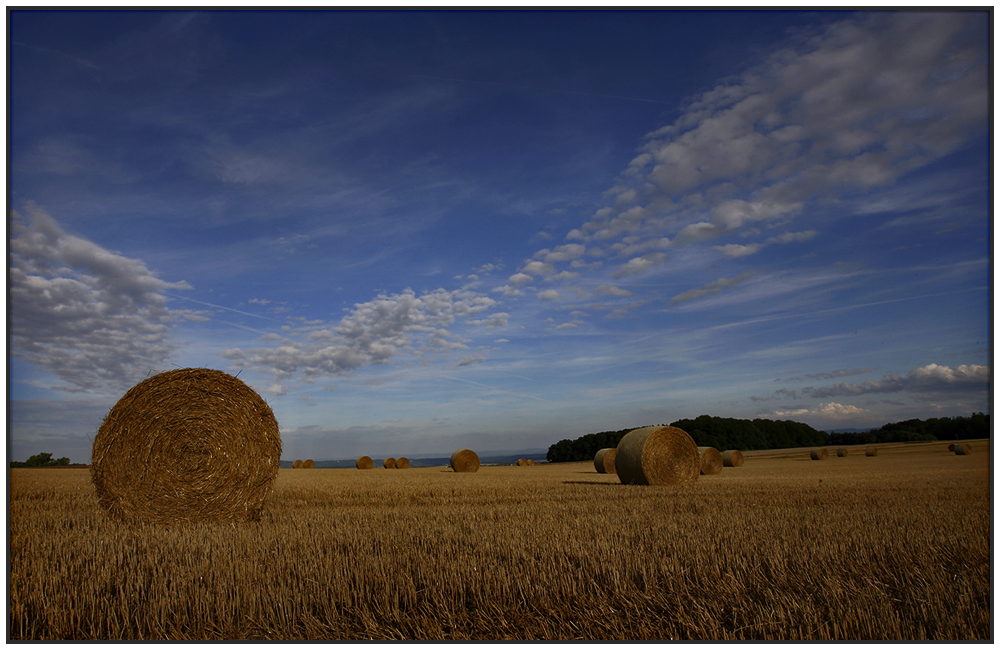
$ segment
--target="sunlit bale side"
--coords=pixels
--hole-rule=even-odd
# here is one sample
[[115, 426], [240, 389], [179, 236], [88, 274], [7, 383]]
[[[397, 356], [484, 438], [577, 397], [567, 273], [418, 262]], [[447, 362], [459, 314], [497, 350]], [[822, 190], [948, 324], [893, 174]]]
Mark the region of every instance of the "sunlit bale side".
[[237, 378], [221, 371], [188, 367], [157, 374], [133, 386], [110, 410], [93, 440], [91, 478], [100, 505], [115, 519], [172, 523], [180, 521], [217, 521], [234, 522], [259, 519], [264, 502], [271, 492], [280, 465], [281, 441], [277, 422], [268, 404], [252, 389]]
[[311, 459], [307, 459], [302, 463], [302, 467], [305, 468], [314, 468], [315, 466], [315, 462]]
[[399, 457], [395, 459], [395, 469], [409, 469], [410, 463], [408, 459], [404, 457]]
[[703, 475], [713, 475], [721, 473], [723, 466], [723, 461], [722, 454], [716, 449], [712, 447], [698, 447], [700, 467], [700, 473]]
[[294, 469], [298, 469], [303, 467], [303, 462], [301, 459], [297, 459], [293, 462], [292, 466]]
[[517, 462], [517, 466], [526, 466], [529, 464], [528, 463], [527, 459], [518, 459]]
[[606, 448], [598, 451], [595, 455], [594, 464], [596, 469], [599, 473], [614, 474], [616, 473], [615, 459], [617, 454], [617, 448]]
[[368, 456], [363, 455], [357, 459], [356, 464], [356, 469], [365, 469], [365, 470], [373, 468], [373, 460]]
[[460, 449], [453, 453], [450, 460], [450, 466], [455, 472], [468, 473], [473, 473], [478, 471], [480, 464], [480, 460], [478, 456], [474, 451], [467, 449]]
[[396, 459], [391, 457], [387, 458], [383, 461], [383, 467], [386, 469], [396, 469]]
[[828, 453], [827, 449], [823, 448], [817, 448], [811, 450], [810, 455], [811, 460], [824, 460], [828, 457]]
[[618, 444], [615, 465], [620, 481], [624, 484], [647, 485], [686, 485], [694, 483], [700, 474], [700, 463], [697, 445], [688, 433], [676, 427], [665, 426], [636, 429], [625, 435]]
[[972, 446], [967, 443], [963, 444], [955, 444], [955, 448], [954, 450], [957, 455], [967, 455], [971, 454], [972, 450]]
[[526, 466], [533, 466], [536, 464], [535, 460], [531, 459], [528, 459], [526, 464], [528, 465]]
[[723, 465], [726, 467], [741, 467], [744, 463], [744, 457], [740, 450], [729, 450], [722, 452]]

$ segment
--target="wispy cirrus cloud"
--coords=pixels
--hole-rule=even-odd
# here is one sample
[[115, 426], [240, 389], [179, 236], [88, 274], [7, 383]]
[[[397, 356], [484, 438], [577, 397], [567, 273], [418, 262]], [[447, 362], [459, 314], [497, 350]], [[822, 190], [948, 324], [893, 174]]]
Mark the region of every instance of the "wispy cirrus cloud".
[[991, 370], [989, 366], [977, 365], [961, 365], [953, 368], [932, 363], [925, 366], [911, 370], [905, 376], [889, 375], [878, 381], [867, 381], [859, 384], [849, 383], [842, 383], [827, 387], [808, 387], [801, 390], [802, 394], [817, 398], [825, 398], [839, 396], [854, 396], [875, 393], [895, 393], [899, 392], [920, 393], [932, 393], [962, 391], [982, 391], [989, 390], [991, 383]]

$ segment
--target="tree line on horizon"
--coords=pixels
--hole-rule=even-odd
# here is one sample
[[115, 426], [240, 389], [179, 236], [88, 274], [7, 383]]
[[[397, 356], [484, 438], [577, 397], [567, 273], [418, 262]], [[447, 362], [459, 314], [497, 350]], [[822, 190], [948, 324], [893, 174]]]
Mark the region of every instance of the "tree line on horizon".
[[[834, 445], [852, 445], [963, 439], [988, 438], [990, 434], [989, 416], [982, 413], [975, 413], [968, 417], [917, 419], [887, 424], [877, 429], [859, 432], [824, 433], [806, 424], [789, 420], [774, 420], [759, 418], [751, 420], [703, 415], [693, 419], [682, 419], [669, 424], [689, 433], [698, 446], [713, 447], [720, 450], [737, 449], [741, 451]], [[615, 447], [624, 435], [638, 427], [587, 434], [574, 440], [564, 439], [550, 446], [546, 456], [548, 462], [567, 462], [592, 460], [600, 449]]]

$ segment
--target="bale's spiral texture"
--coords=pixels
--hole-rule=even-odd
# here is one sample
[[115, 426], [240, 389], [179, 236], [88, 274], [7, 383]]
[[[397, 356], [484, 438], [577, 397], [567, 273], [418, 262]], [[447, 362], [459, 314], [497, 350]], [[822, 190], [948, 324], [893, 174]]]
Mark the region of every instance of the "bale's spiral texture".
[[846, 457], [848, 454], [848, 449], [844, 447], [841, 447], [836, 450], [837, 457]]
[[410, 464], [409, 460], [404, 457], [400, 457], [395, 459], [395, 465], [396, 469], [405, 469], [409, 468]]
[[371, 458], [367, 456], [362, 456], [357, 459], [356, 464], [356, 469], [373, 469], [373, 462]]
[[691, 436], [681, 429], [669, 426], [639, 428], [626, 434], [619, 442], [615, 459], [616, 470], [622, 484], [655, 485], [687, 485], [696, 481], [700, 472], [700, 462], [697, 446]]
[[534, 460], [532, 459], [528, 459], [526, 464], [529, 466], [533, 466], [536, 464]]
[[387, 469], [396, 469], [396, 459], [391, 457], [385, 459], [383, 463], [383, 467]]
[[723, 466], [723, 461], [722, 454], [716, 449], [712, 447], [698, 447], [700, 463], [700, 473], [704, 475], [712, 475], [721, 473]]
[[527, 466], [528, 462], [527, 459], [518, 459], [517, 462], [517, 466]]
[[292, 467], [296, 469], [304, 467], [303, 466], [303, 461], [299, 459], [298, 459], [293, 462]]
[[877, 455], [877, 448], [873, 446], [866, 447], [865, 454], [868, 457], [873, 457]]
[[281, 446], [278, 424], [268, 404], [240, 379], [220, 371], [198, 368], [172, 370], [150, 377], [131, 388], [110, 410], [93, 440], [91, 476], [99, 502], [114, 518], [170, 523], [181, 521], [238, 521], [259, 519], [264, 502], [271, 491], [279, 469]]
[[606, 448], [598, 451], [594, 458], [595, 469], [600, 473], [616, 474], [615, 462], [615, 458], [617, 454], [617, 448]]
[[312, 459], [308, 459], [302, 463], [302, 467], [305, 468], [313, 468], [315, 467], [315, 463]]
[[967, 455], [971, 454], [972, 450], [972, 446], [967, 443], [963, 444], [955, 444], [955, 448], [954, 450], [957, 455]]
[[728, 450], [723, 452], [722, 453], [723, 465], [726, 467], [741, 467], [745, 461], [740, 450]]
[[480, 462], [478, 455], [474, 451], [466, 449], [461, 449], [454, 452], [451, 457], [450, 466], [455, 472], [464, 472], [473, 473], [479, 470]]
[[812, 460], [825, 460], [828, 455], [828, 451], [824, 448], [818, 448], [811, 450], [810, 455]]

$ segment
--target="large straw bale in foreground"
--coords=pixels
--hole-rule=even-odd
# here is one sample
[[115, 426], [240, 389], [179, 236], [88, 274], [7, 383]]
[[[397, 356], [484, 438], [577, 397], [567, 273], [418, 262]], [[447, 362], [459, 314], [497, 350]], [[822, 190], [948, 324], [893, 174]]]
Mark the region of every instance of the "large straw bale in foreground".
[[450, 467], [456, 472], [473, 473], [478, 471], [480, 464], [479, 456], [474, 451], [467, 449], [461, 449], [454, 452], [451, 457], [450, 463]]
[[827, 449], [823, 448], [817, 448], [810, 451], [810, 458], [813, 460], [824, 460], [828, 457], [828, 453]]
[[698, 447], [699, 458], [700, 462], [700, 473], [704, 475], [713, 475], [721, 473], [723, 466], [723, 461], [722, 454], [716, 449], [712, 447]]
[[741, 467], [744, 463], [744, 457], [740, 450], [729, 450], [722, 452], [723, 465], [726, 467]]
[[594, 460], [595, 468], [598, 473], [616, 474], [616, 469], [615, 460], [617, 453], [617, 448], [607, 448], [599, 450], [596, 454]]
[[362, 456], [357, 459], [356, 464], [356, 469], [373, 469], [373, 461], [370, 457], [366, 456]]
[[686, 485], [696, 482], [700, 472], [700, 464], [697, 445], [688, 433], [676, 427], [666, 426], [653, 426], [634, 430], [625, 435], [619, 442], [615, 459], [616, 470], [622, 484], [655, 485]]
[[957, 455], [967, 455], [971, 454], [972, 450], [972, 446], [967, 443], [963, 444], [955, 444], [954, 450]]
[[253, 390], [237, 378], [221, 371], [188, 367], [157, 374], [133, 386], [110, 410], [93, 440], [91, 476], [99, 503], [116, 519], [172, 523], [180, 521], [231, 521], [258, 520], [265, 500], [271, 492], [279, 467], [282, 446], [277, 422], [268, 404]]
[[396, 459], [391, 457], [387, 458], [383, 461], [383, 467], [387, 469], [396, 469]]
[[404, 457], [398, 457], [395, 461], [395, 465], [396, 469], [409, 469], [410, 463], [408, 459]]

